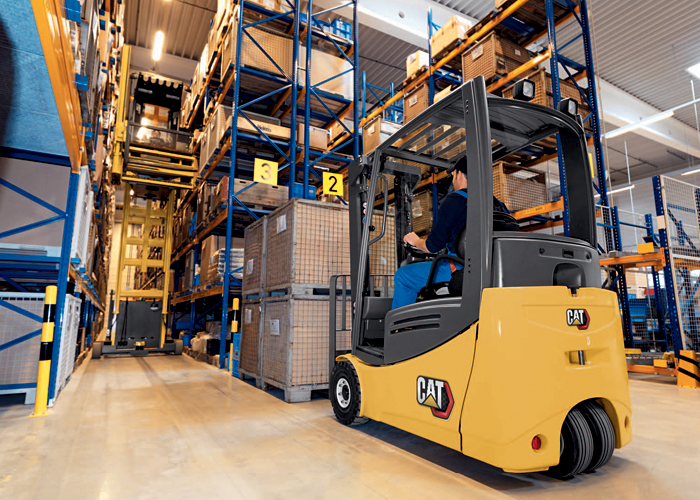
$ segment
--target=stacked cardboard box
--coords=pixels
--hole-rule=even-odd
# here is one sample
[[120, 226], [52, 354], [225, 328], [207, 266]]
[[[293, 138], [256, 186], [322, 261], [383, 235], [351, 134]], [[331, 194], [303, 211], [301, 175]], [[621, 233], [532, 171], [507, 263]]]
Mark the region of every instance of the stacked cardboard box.
[[401, 128], [401, 125], [384, 119], [380, 116], [377, 116], [366, 124], [363, 130], [363, 153], [368, 154], [378, 147], [383, 142]]
[[430, 39], [431, 51], [433, 56], [436, 60], [443, 57], [465, 39], [467, 38], [467, 33], [472, 26], [472, 23], [466, 19], [458, 16], [454, 16], [432, 35]]
[[468, 81], [482, 74], [488, 83], [501, 76], [506, 75], [521, 66], [532, 58], [532, 54], [515, 43], [502, 37], [495, 33], [491, 33], [462, 55], [462, 66], [463, 80]]

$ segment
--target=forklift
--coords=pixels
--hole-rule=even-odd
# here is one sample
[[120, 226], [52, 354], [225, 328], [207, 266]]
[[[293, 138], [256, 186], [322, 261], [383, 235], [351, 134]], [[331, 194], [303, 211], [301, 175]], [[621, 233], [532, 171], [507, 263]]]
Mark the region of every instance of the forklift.
[[[566, 99], [553, 109], [529, 102], [534, 95], [534, 83], [523, 79], [515, 85], [514, 100], [488, 94], [482, 76], [467, 82], [411, 120], [369, 154], [352, 162], [348, 171], [350, 222], [351, 276], [332, 278], [330, 298], [330, 373], [329, 396], [335, 416], [344, 425], [361, 424], [371, 419], [397, 427], [509, 472], [522, 473], [542, 471], [561, 480], [598, 469], [607, 463], [614, 451], [632, 441], [631, 407], [618, 300], [614, 292], [602, 289], [590, 167], [583, 124], [574, 99]], [[509, 214], [493, 211], [492, 163], [556, 135], [564, 159], [563, 194], [570, 210], [568, 236], [520, 231], [520, 224]], [[466, 155], [468, 190], [466, 223], [458, 236], [456, 254], [427, 255], [402, 243], [404, 235], [412, 230], [412, 194], [420, 179], [420, 164], [447, 171]], [[392, 310], [391, 275], [370, 275], [371, 246], [392, 235], [399, 265], [433, 259], [430, 276], [416, 303]], [[448, 259], [464, 267], [446, 283], [433, 283], [437, 263]], [[338, 326], [338, 310], [345, 318], [348, 298], [352, 327]], [[395, 232], [387, 231], [387, 217], [394, 216]], [[388, 187], [387, 174], [394, 175], [393, 190]], [[344, 287], [350, 279], [350, 294]], [[368, 216], [371, 209], [381, 214]]]
[[171, 261], [176, 194], [178, 190], [193, 189], [198, 170], [196, 158], [187, 151], [192, 134], [182, 129], [180, 121], [181, 101], [184, 85], [180, 82], [146, 72], [131, 70], [131, 47], [126, 45], [121, 48], [119, 81], [112, 162], [109, 178], [112, 185], [123, 190], [123, 203], [115, 296], [110, 299], [109, 319], [106, 340], [93, 343], [92, 358], [97, 360], [103, 356], [166, 354], [182, 355], [183, 340], [167, 338], [167, 324]]

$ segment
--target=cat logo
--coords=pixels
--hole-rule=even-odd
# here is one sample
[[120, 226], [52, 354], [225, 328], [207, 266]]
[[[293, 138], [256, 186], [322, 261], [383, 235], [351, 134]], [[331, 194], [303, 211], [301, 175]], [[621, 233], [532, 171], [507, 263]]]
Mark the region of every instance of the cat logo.
[[421, 376], [417, 377], [417, 402], [421, 405], [430, 407], [434, 416], [443, 419], [448, 419], [454, 405], [453, 397], [448, 382]]
[[567, 322], [568, 326], [576, 326], [579, 330], [583, 330], [587, 329], [590, 323], [590, 317], [585, 309], [567, 309], [566, 314]]

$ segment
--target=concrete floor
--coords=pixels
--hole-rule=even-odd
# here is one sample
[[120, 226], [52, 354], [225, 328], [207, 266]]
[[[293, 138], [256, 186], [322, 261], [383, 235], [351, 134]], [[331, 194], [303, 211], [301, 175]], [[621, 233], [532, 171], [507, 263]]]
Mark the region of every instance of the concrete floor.
[[375, 422], [349, 429], [335, 422], [329, 402], [318, 398], [309, 403], [287, 405], [274, 393], [266, 393], [186, 356], [145, 358], [103, 359], [81, 365], [48, 417], [28, 418], [31, 408], [20, 405], [0, 407], [0, 499], [94, 499], [98, 500], [240, 498], [368, 499], [485, 498], [700, 498], [696, 474], [700, 471], [700, 390], [677, 389], [671, 379], [649, 378], [631, 380], [635, 437], [631, 445], [616, 453], [606, 468], [562, 483], [539, 474], [511, 475], [438, 445]]

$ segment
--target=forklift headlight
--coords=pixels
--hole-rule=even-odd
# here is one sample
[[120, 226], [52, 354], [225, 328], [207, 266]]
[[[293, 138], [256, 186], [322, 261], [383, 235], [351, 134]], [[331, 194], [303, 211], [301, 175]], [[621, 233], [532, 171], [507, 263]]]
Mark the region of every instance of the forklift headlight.
[[517, 100], [530, 101], [534, 98], [535, 94], [535, 84], [533, 81], [526, 79], [521, 79], [514, 85], [513, 90], [513, 98]]
[[572, 117], [576, 117], [578, 113], [578, 103], [575, 99], [569, 98], [560, 101], [557, 107], [558, 111], [562, 112]]

